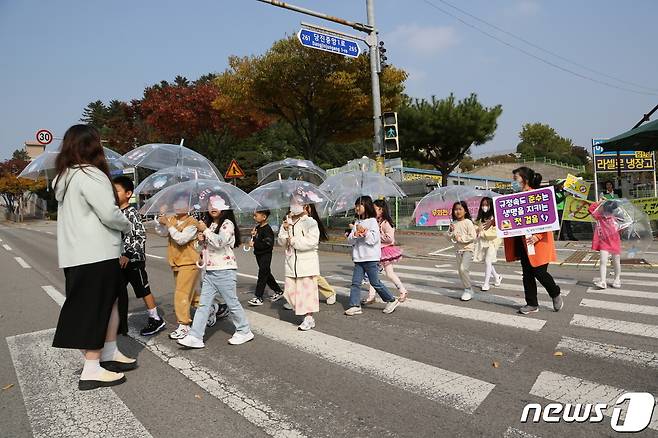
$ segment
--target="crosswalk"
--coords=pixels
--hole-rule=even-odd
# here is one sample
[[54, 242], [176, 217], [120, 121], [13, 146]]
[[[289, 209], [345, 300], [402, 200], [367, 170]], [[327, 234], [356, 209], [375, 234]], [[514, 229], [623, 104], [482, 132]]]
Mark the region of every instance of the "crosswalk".
[[[564, 362], [544, 362], [525, 389], [525, 400], [540, 403], [612, 403], [625, 392], [653, 389], [656, 397], [655, 385], [642, 388], [635, 382], [609, 384], [595, 373], [564, 365], [570, 356], [610, 367], [634, 367], [641, 373], [658, 371], [658, 326], [651, 318], [658, 315], [658, 289], [639, 284], [658, 280], [658, 274], [651, 272], [628, 273], [624, 278], [624, 288], [599, 290], [572, 278], [555, 278], [563, 289], [567, 307], [554, 317], [550, 300], [542, 299], [540, 314], [529, 316], [516, 315], [515, 307], [524, 304], [522, 278], [517, 271], [504, 272], [504, 283], [488, 292], [478, 293], [472, 302], [464, 303], [459, 300], [461, 290], [456, 272], [445, 265], [437, 267], [417, 266], [408, 262], [395, 267], [411, 296], [393, 315], [401, 321], [413, 312], [421, 318], [431, 317], [472, 324], [493, 336], [502, 329], [520, 338], [542, 336], [555, 338], [554, 350], [566, 355]], [[322, 326], [301, 335], [294, 325], [271, 313], [248, 309], [248, 318], [256, 336], [309, 361], [320, 361], [368, 380], [370, 385], [382, 385], [459, 413], [474, 421], [497, 391], [509, 391], [493, 371], [501, 365], [489, 365], [488, 377], [474, 371], [477, 367], [446, 360], [440, 364], [410, 358], [401, 351], [394, 352], [382, 345], [372, 346], [357, 338], [324, 332]], [[120, 430], [120, 436], [151, 437], [150, 433], [113, 389], [104, 389], [87, 394], [75, 391], [76, 375], [57, 370], [75, 370], [79, 365], [79, 354], [50, 348], [53, 329], [6, 338], [35, 436], [55, 436], [57, 428], [72, 427], [78, 432], [66, 436], [85, 436], [85, 430]], [[273, 403], [271, 396], [251, 392], [249, 387], [236, 381], [230, 362], [209, 362], [208, 358], [180, 350], [166, 337], [142, 338], [132, 324], [130, 335], [153, 355], [265, 434], [276, 437], [302, 437], [318, 435], [318, 429], [307, 424], [302, 417]], [[550, 436], [550, 429], [532, 428], [517, 421], [500, 431], [498, 436], [513, 437]], [[326, 274], [340, 296], [349, 296], [350, 269], [346, 267]], [[44, 285], [41, 290], [61, 306], [65, 298], [53, 285]], [[239, 272], [239, 284], [251, 291], [256, 278], [252, 272]], [[41, 362], [44, 357], [57, 368], [46, 365], [29, 374], [19, 371], [32, 362]], [[380, 327], [384, 324], [366, 312], [358, 321], [368, 327]], [[325, 311], [340, 319], [342, 308], [321, 307], [320, 318]], [[256, 371], [240, 368], [245, 380], [257, 381]], [[522, 355], [532, 354], [528, 347], [509, 360], [511, 366]], [[471, 272], [476, 288], [483, 279], [483, 273]], [[554, 319], [569, 311], [566, 323], [559, 326]], [[648, 429], [658, 430], [658, 416], [655, 412]], [[49, 381], [47, 397], [40, 393], [42, 381]], [[609, 334], [614, 334], [616, 342], [606, 343]], [[379, 310], [381, 304], [370, 306]]]

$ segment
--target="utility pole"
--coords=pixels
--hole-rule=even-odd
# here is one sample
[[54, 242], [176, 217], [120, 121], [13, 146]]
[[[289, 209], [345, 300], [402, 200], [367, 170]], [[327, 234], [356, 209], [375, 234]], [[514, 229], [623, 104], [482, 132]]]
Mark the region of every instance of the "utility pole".
[[[263, 3], [333, 22], [342, 25], [350, 27], [358, 31], [366, 33], [367, 37], [358, 39], [366, 43], [369, 48], [373, 111], [373, 123], [374, 127], [373, 150], [377, 158], [377, 169], [380, 174], [385, 174], [384, 146], [383, 141], [382, 123], [381, 102], [379, 78], [380, 68], [378, 46], [378, 33], [375, 25], [374, 0], [366, 0], [367, 16], [367, 24], [360, 23], [344, 19], [290, 4], [286, 2], [275, 0], [256, 0]], [[342, 33], [335, 31], [331, 31], [339, 35]], [[349, 38], [354, 36], [347, 35]]]

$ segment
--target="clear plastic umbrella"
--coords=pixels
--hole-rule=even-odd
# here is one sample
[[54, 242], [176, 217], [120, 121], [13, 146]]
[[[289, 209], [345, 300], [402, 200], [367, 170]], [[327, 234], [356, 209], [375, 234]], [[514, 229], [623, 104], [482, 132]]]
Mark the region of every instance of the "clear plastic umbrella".
[[[56, 166], [55, 162], [60, 150], [61, 144], [51, 149], [47, 148], [42, 154], [32, 161], [26, 167], [18, 176], [23, 178], [36, 179], [43, 177], [50, 179], [55, 177]], [[103, 148], [110, 171], [123, 169], [125, 166], [121, 159], [121, 155], [114, 151], [105, 147]]]
[[265, 208], [272, 210], [289, 207], [292, 199], [296, 200], [299, 204], [316, 204], [316, 208], [321, 215], [326, 210], [331, 201], [330, 196], [314, 184], [305, 181], [289, 180], [278, 180], [266, 184], [257, 188], [250, 192], [250, 196]]
[[347, 211], [354, 207], [354, 203], [359, 196], [370, 196], [373, 200], [381, 198], [388, 198], [390, 197], [401, 198], [406, 196], [403, 190], [391, 179], [378, 173], [359, 171], [351, 171], [329, 177], [319, 188], [325, 192], [333, 199], [333, 204], [331, 210], [333, 214]]
[[650, 219], [643, 210], [639, 208], [628, 199], [623, 198], [601, 201], [591, 213], [596, 221], [594, 232], [598, 234], [599, 238], [607, 242], [620, 242], [622, 259], [638, 259], [648, 261], [652, 259], [649, 249], [653, 241], [653, 236]]
[[147, 195], [152, 195], [163, 189], [178, 183], [198, 179], [204, 179], [224, 181], [222, 177], [207, 169], [197, 168], [185, 166], [176, 166], [159, 170], [145, 178], [135, 189], [135, 194], [138, 196], [142, 194]]
[[198, 168], [210, 171], [216, 174], [218, 178], [222, 175], [213, 163], [199, 153], [181, 145], [167, 144], [146, 144], [132, 150], [122, 156], [123, 162], [128, 166], [141, 167], [156, 170], [177, 166], [184, 166]]
[[327, 177], [326, 172], [309, 160], [286, 158], [286, 159], [268, 164], [258, 169], [257, 173], [259, 185], [282, 179], [303, 180], [318, 185], [325, 181]]
[[164, 215], [185, 213], [202, 212], [208, 211], [208, 202], [211, 197], [219, 196], [229, 208], [237, 212], [252, 212], [261, 207], [254, 199], [242, 190], [230, 184], [216, 180], [206, 179], [198, 179], [179, 183], [162, 190], [148, 200], [140, 210], [143, 215]]
[[416, 223], [421, 226], [434, 226], [436, 221], [430, 220], [431, 212], [450, 210], [455, 202], [463, 201], [467, 202], [471, 215], [478, 210], [480, 200], [485, 197], [495, 198], [498, 194], [490, 190], [482, 190], [467, 186], [448, 186], [435, 189], [420, 200], [417, 204], [412, 217], [416, 219]]

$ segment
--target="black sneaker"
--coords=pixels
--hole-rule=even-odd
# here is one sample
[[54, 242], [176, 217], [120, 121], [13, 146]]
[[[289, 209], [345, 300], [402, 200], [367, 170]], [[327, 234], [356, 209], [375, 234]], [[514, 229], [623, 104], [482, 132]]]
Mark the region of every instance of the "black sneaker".
[[230, 313], [230, 312], [227, 305], [225, 304], [219, 304], [219, 309], [216, 314], [217, 319], [221, 319], [227, 317]]
[[257, 297], [255, 297], [248, 301], [248, 303], [249, 305], [254, 306], [262, 306], [264, 303], [262, 299]]
[[283, 298], [283, 292], [275, 292], [270, 298], [271, 302], [275, 302]]
[[161, 331], [165, 328], [166, 323], [164, 319], [156, 319], [149, 316], [147, 325], [139, 332], [143, 336], [150, 336], [155, 334]]

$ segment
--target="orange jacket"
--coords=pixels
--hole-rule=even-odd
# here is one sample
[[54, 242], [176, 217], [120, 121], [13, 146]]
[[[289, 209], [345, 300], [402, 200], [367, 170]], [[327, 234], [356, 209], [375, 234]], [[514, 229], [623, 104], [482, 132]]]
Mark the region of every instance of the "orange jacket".
[[[533, 235], [540, 240], [535, 245], [535, 255], [528, 255], [529, 260], [532, 267], [536, 267], [544, 265], [557, 260], [556, 252], [554, 243], [553, 232], [546, 232]], [[506, 260], [509, 262], [520, 260], [520, 256], [516, 252], [515, 237], [504, 238], [504, 244]], [[522, 245], [527, 253], [527, 245]]]

